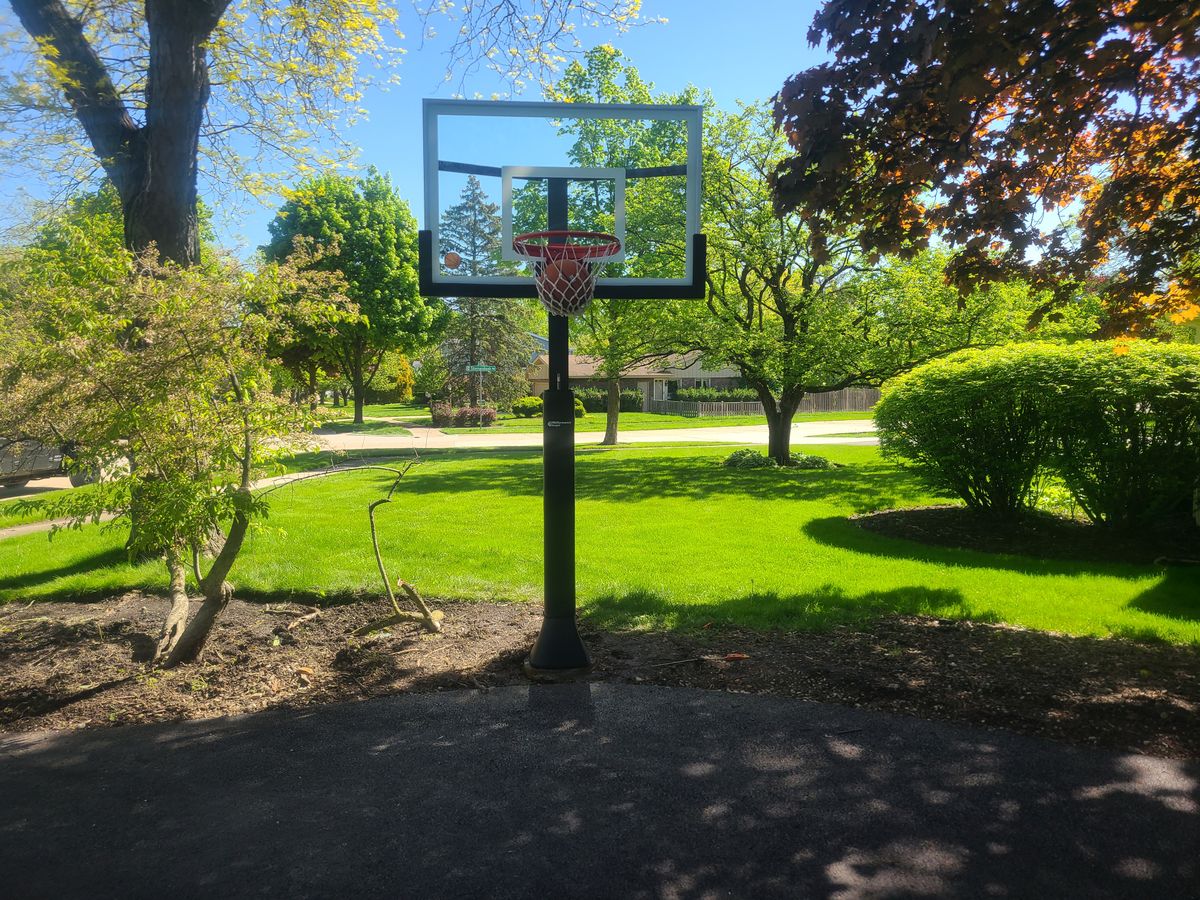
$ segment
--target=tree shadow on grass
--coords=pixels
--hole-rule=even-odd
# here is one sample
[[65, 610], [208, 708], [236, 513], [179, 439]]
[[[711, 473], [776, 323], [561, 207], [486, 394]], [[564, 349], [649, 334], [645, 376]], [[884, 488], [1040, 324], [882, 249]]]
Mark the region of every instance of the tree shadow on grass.
[[[1001, 570], [1030, 575], [1061, 575], [1074, 576], [1092, 574], [1131, 579], [1145, 577], [1159, 571], [1181, 571], [1146, 565], [1127, 563], [1037, 558], [931, 545], [903, 539], [878, 535], [861, 528], [845, 517], [834, 516], [810, 520], [803, 528], [806, 535], [821, 544], [864, 554], [917, 561], [945, 566], [963, 566]], [[1200, 569], [1195, 569], [1189, 578], [1200, 592]]]
[[608, 629], [648, 627], [699, 628], [715, 621], [754, 628], [798, 630], [820, 630], [840, 625], [859, 624], [885, 616], [900, 615], [921, 615], [945, 618], [967, 618], [992, 624], [1002, 620], [992, 611], [970, 611], [958, 590], [910, 586], [852, 596], [836, 585], [827, 584], [807, 593], [784, 595], [774, 592], [758, 592], [707, 602], [673, 602], [653, 591], [636, 590], [621, 594], [607, 594], [586, 602], [583, 615], [595, 626]]
[[[708, 500], [727, 496], [767, 501], [792, 500], [836, 502], [856, 512], [872, 510], [908, 502], [928, 492], [914, 476], [887, 463], [854, 464], [827, 471], [776, 469], [743, 470], [722, 468], [717, 461], [722, 453], [655, 456], [624, 454], [617, 456], [603, 452], [581, 454], [576, 462], [576, 497], [581, 500], [627, 503], [657, 499], [679, 499]], [[452, 468], [416, 469], [406, 478], [401, 490], [419, 494], [498, 490], [517, 496], [539, 496], [543, 490], [543, 475], [540, 454], [506, 454], [464, 459]], [[497, 459], [506, 459], [507, 465], [495, 466]]]
[[[0, 590], [15, 590], [41, 586], [60, 578], [72, 575], [87, 573], [128, 563], [128, 557], [123, 548], [111, 548], [69, 562], [54, 568], [39, 570], [0, 578]], [[108, 595], [113, 592], [107, 588], [102, 594]], [[72, 591], [72, 599], [78, 599], [76, 592]]]
[[1157, 615], [1194, 622], [1200, 620], [1200, 566], [1186, 567], [1170, 567], [1165, 570], [1164, 575], [1154, 586], [1141, 593], [1128, 604], [1130, 608]]

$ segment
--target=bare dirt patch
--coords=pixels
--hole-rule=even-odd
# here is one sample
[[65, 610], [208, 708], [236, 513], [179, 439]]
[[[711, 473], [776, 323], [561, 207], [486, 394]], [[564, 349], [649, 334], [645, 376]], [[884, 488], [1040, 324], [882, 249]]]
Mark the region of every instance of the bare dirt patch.
[[[914, 617], [888, 617], [865, 626], [814, 633], [759, 633], [717, 624], [695, 633], [583, 630], [596, 661], [594, 679], [782, 695], [1000, 728], [1076, 743], [1171, 757], [1200, 757], [1200, 649], [1113, 639], [1075, 638], [985, 624]], [[541, 610], [534, 604], [438, 603], [446, 615], [444, 635], [427, 637], [413, 625], [364, 639], [350, 639], [349, 632], [385, 612], [378, 602], [334, 606], [288, 630], [305, 608], [231, 602], [200, 662], [167, 672], [145, 664], [166, 605], [161, 598], [132, 592], [100, 604], [55, 603], [0, 610], [0, 731], [10, 732], [202, 718], [379, 696], [398, 692], [488, 688], [523, 682], [520, 666], [536, 632]]]
[[1185, 525], [1156, 532], [1122, 532], [1080, 520], [1046, 514], [1036, 514], [1011, 522], [999, 521], [961, 506], [941, 505], [880, 511], [850, 517], [852, 521], [865, 530], [885, 536], [899, 538], [930, 545], [1043, 558], [1146, 564], [1163, 561], [1200, 565], [1200, 531]]

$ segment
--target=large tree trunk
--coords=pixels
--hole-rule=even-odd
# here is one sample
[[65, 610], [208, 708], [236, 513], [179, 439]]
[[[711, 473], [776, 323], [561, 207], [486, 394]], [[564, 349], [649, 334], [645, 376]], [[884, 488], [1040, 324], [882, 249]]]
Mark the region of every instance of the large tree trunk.
[[183, 265], [197, 264], [200, 254], [197, 203], [197, 185], [199, 134], [211, 88], [205, 44], [229, 0], [181, 3], [176, 0], [147, 0], [145, 7], [150, 43], [150, 56], [146, 89], [146, 122], [141, 131], [143, 152], [130, 159], [129, 171], [121, 194], [124, 211], [125, 239], [130, 249], [139, 250], [154, 242], [161, 256]]
[[60, 0], [10, 0], [26, 31], [41, 45], [43, 54], [69, 75], [61, 89], [122, 201], [126, 246], [138, 252], [154, 244], [163, 257], [187, 266], [199, 260], [197, 201], [197, 164], [199, 133], [211, 87], [205, 45], [230, 0], [146, 0], [144, 7], [149, 38], [149, 55], [145, 91], [145, 124], [136, 125], [102, 60], [88, 42], [81, 23]]
[[614, 446], [618, 443], [618, 436], [620, 405], [620, 378], [610, 378], [607, 384], [606, 423], [605, 433], [601, 445]]
[[777, 399], [766, 385], [754, 384], [766, 413], [768, 428], [768, 455], [780, 466], [791, 466], [790, 445], [792, 420], [804, 395], [803, 392], [789, 391]]

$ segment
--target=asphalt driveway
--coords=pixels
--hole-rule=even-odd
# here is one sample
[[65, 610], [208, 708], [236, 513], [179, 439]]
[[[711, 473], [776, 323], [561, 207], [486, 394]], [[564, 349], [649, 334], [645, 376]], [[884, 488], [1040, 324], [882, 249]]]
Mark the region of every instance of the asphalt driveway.
[[777, 698], [646, 687], [580, 684], [402, 696], [302, 711], [276, 711], [231, 719], [6, 738], [0, 744], [0, 860], [5, 895], [13, 897], [702, 897], [1194, 897], [1200, 887], [1200, 765], [1087, 751], [1015, 736]]

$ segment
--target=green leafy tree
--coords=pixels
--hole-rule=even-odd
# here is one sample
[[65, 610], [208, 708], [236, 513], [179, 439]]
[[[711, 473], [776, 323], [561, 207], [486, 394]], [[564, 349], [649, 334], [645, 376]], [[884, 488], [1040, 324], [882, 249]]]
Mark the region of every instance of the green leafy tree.
[[791, 422], [805, 395], [859, 385], [876, 385], [916, 364], [960, 348], [1006, 341], [1022, 333], [1030, 311], [1028, 290], [1008, 286], [962, 298], [941, 277], [943, 257], [933, 253], [873, 267], [862, 253], [857, 232], [834, 229], [820, 217], [776, 213], [768, 177], [789, 148], [761, 106], [743, 106], [738, 112], [711, 114], [705, 160], [704, 223], [709, 242], [709, 293], [703, 312], [687, 320], [689, 342], [709, 359], [734, 364], [765, 406], [769, 429], [769, 455], [781, 465], [789, 464]]
[[[53, 176], [72, 188], [101, 168], [121, 199], [125, 245], [139, 251], [153, 243], [164, 257], [184, 265], [197, 262], [200, 255], [199, 177], [203, 171], [219, 196], [233, 186], [259, 196], [280, 178], [306, 176], [352, 155], [353, 148], [338, 136], [339, 127], [360, 117], [363, 92], [379, 72], [390, 80], [401, 59], [400, 5], [386, 0], [247, 0], [235, 4], [225, 0], [9, 0], [15, 19], [0, 20], [0, 49], [6, 64], [0, 72], [0, 147], [9, 169]], [[527, 3], [506, 1], [463, 4], [434, 3], [417, 10], [424, 30], [445, 22], [453, 35], [447, 77], [486, 65], [516, 84], [545, 73], [577, 49], [579, 27], [606, 26], [621, 31], [640, 23], [637, 0], [553, 0]]]
[[[535, 309], [529, 302], [518, 299], [459, 297], [448, 300], [450, 315], [442, 348], [442, 355], [448, 367], [452, 393], [467, 396], [471, 406], [479, 406], [486, 401], [505, 405], [528, 392], [526, 372], [533, 353], [533, 343], [530, 331]], [[489, 201], [478, 179], [470, 175], [458, 201], [444, 212], [440, 226], [440, 239], [443, 250], [457, 252], [461, 257], [460, 271], [471, 276], [500, 274], [512, 266], [501, 259], [500, 246], [501, 223], [498, 205]], [[477, 375], [465, 371], [472, 365], [493, 365], [496, 371]]]
[[356, 424], [362, 422], [365, 392], [372, 383], [384, 353], [389, 350], [409, 351], [425, 344], [440, 326], [443, 309], [437, 301], [422, 299], [417, 290], [417, 232], [415, 220], [387, 177], [372, 169], [362, 178], [331, 175], [315, 177], [297, 187], [269, 225], [272, 241], [263, 248], [268, 260], [278, 262], [293, 254], [298, 236], [323, 247], [323, 255], [313, 264], [326, 271], [337, 271], [345, 282], [346, 292], [361, 314], [357, 320], [341, 322], [331, 338], [320, 338], [312, 346], [313, 351], [327, 355], [350, 382]]
[[[153, 252], [134, 255], [68, 222], [58, 229], [59, 247], [30, 249], [0, 265], [0, 326], [6, 337], [0, 353], [0, 432], [70, 449], [74, 467], [108, 473], [92, 491], [68, 491], [50, 505], [53, 512], [78, 524], [113, 513], [132, 522], [131, 553], [163, 556], [169, 577], [171, 605], [158, 642], [158, 657], [169, 666], [197, 656], [233, 591], [228, 580], [253, 520], [266, 515], [267, 505], [251, 492], [253, 475], [274, 458], [291, 451], [288, 438], [307, 429], [303, 414], [272, 390], [265, 350], [269, 336], [280, 324], [279, 299], [303, 294], [313, 308], [340, 304], [336, 281], [324, 273], [302, 272], [291, 263], [246, 273], [227, 263], [182, 268], [160, 262]], [[189, 621], [188, 560], [203, 602]], [[223, 538], [206, 568], [204, 556], [215, 531]]]
[[[674, 303], [666, 300], [594, 300], [585, 314], [572, 320], [572, 338], [577, 352], [597, 359], [597, 370], [607, 383], [606, 428], [602, 444], [617, 444], [620, 409], [620, 379], [634, 367], [671, 353]], [[677, 240], [685, 231], [685, 179], [679, 177], [630, 179], [626, 192], [625, 275], [645, 277], [681, 277], [683, 256]], [[577, 137], [569, 155], [576, 166], [632, 168], [686, 164], [686, 136], [682, 123], [671, 121], [632, 122], [616, 119], [577, 120], [563, 128]], [[571, 63], [549, 94], [551, 100], [571, 102], [642, 103], [686, 104], [699, 102], [699, 92], [692, 87], [674, 94], [660, 94], [617, 49], [606, 45], [590, 49], [582, 59]], [[607, 197], [593, 196], [597, 188], [588, 186], [571, 197], [572, 209], [592, 230], [607, 231], [613, 227]], [[660, 252], [673, 244], [678, 252], [671, 254]], [[588, 201], [593, 201], [594, 211], [589, 214]]]

